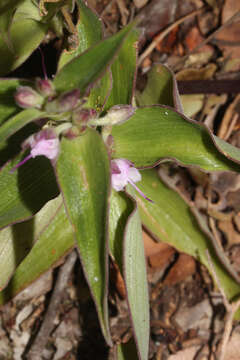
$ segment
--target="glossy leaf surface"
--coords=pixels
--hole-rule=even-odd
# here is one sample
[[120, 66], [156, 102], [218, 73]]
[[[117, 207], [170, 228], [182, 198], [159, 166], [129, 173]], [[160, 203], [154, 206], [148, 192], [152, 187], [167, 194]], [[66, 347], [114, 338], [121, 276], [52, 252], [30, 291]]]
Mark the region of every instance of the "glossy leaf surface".
[[[138, 207], [136, 207], [129, 217], [125, 228], [123, 250], [123, 265], [125, 285], [126, 285], [127, 297], [134, 335], [140, 359], [143, 360], [148, 360], [149, 335], [150, 327], [149, 310], [148, 287], [145, 256], [143, 243], [141, 222], [139, 214]], [[127, 192], [131, 195], [135, 193], [131, 185], [127, 185]]]
[[131, 31], [134, 25], [130, 24], [119, 32], [111, 37], [100, 42], [79, 56], [75, 58], [60, 69], [54, 80], [54, 85], [59, 92], [69, 90], [76, 88], [80, 89], [82, 92], [86, 89], [88, 85], [92, 84], [101, 77], [113, 61], [124, 41]]
[[179, 93], [177, 87], [177, 83], [173, 73], [171, 72], [169, 68], [161, 64], [155, 64], [147, 74], [147, 83], [142, 93], [137, 92], [136, 96], [137, 100], [139, 106], [149, 106], [155, 104], [167, 105], [173, 107], [180, 112], [182, 110], [180, 98]]
[[108, 100], [106, 105], [106, 109], [119, 104], [131, 104], [134, 90], [135, 86], [135, 81], [137, 62], [137, 52], [139, 32], [135, 30], [128, 36], [120, 50], [117, 57], [111, 66], [113, 87], [111, 94]]
[[[13, 277], [5, 290], [0, 295], [0, 304], [4, 304], [22, 290], [24, 289], [50, 268], [56, 266], [60, 259], [68, 253], [73, 247], [75, 242], [72, 228], [67, 217], [63, 206], [61, 206], [53, 218], [53, 212], [51, 215], [52, 219], [51, 223], [40, 232], [37, 241], [30, 252], [21, 263], [18, 267]], [[33, 226], [26, 226], [26, 230], [25, 234], [32, 239], [32, 235], [33, 227], [38, 220], [33, 220]], [[55, 205], [59, 205], [61, 198], [59, 198], [55, 200], [54, 199]]]
[[0, 289], [4, 288], [15, 269], [24, 258], [29, 252], [36, 241], [39, 237], [40, 233], [45, 230], [45, 228], [51, 221], [62, 202], [61, 198], [57, 198], [50, 201], [40, 210], [36, 216], [29, 220], [6, 228], [0, 231], [0, 270], [1, 274], [0, 281]]
[[207, 260], [206, 251], [208, 249], [211, 255], [214, 266], [226, 294], [231, 299], [236, 295], [240, 293], [240, 285], [236, 283], [233, 279], [223, 267], [217, 256], [210, 240], [201, 231], [195, 218], [191, 212], [188, 206], [178, 194], [163, 184], [158, 177], [156, 172], [153, 168], [152, 170], [145, 170], [141, 172], [142, 176], [142, 181], [138, 184], [140, 189], [149, 197], [154, 200], [154, 204], [142, 198], [136, 191], [136, 195], [142, 222], [147, 229], [153, 234], [155, 238], [174, 246], [178, 250], [186, 253], [194, 257], [199, 260], [209, 269], [209, 265]]
[[58, 187], [55, 180], [55, 176], [49, 160], [42, 156], [30, 160], [15, 171], [14, 172], [10, 172], [15, 165], [24, 158], [23, 153], [13, 161], [6, 164], [0, 171], [0, 194], [1, 198], [0, 207], [0, 228], [28, 219], [38, 212], [45, 203], [58, 195]]
[[[237, 171], [240, 167], [220, 153], [213, 142], [213, 138], [204, 126], [194, 121], [186, 118], [172, 109], [164, 106], [151, 106], [137, 109], [134, 115], [126, 122], [112, 128], [113, 144], [113, 158], [125, 158], [133, 162], [137, 167], [152, 166], [160, 160], [169, 159], [174, 159], [181, 164], [187, 166], [195, 165], [208, 171], [221, 171], [228, 170]], [[218, 141], [218, 148], [224, 149], [222, 152], [230, 158], [240, 162], [240, 150], [222, 141]]]
[[111, 344], [108, 324], [107, 295], [107, 222], [108, 204], [109, 180], [109, 161], [107, 151], [103, 142], [98, 133], [94, 130], [89, 129], [85, 134], [72, 140], [62, 139], [62, 144], [60, 156], [58, 160], [56, 169], [58, 179], [63, 196], [66, 209], [75, 234], [78, 249], [83, 267], [92, 294], [95, 302], [100, 322], [106, 341]]

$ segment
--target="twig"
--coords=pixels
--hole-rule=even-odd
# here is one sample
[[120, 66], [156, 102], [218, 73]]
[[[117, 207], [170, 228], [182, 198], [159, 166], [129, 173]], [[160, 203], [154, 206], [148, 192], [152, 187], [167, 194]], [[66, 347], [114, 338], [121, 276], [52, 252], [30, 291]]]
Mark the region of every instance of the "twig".
[[203, 41], [198, 45], [190, 52], [179, 60], [174, 66], [175, 69], [179, 67], [183, 62], [185, 62], [188, 57], [197, 51], [202, 47], [211, 41], [217, 34], [223, 30], [237, 19], [240, 15], [240, 11], [239, 11], [231, 17], [215, 31], [211, 34]]
[[57, 279], [52, 295], [51, 299], [42, 324], [40, 330], [37, 335], [30, 350], [27, 355], [25, 359], [32, 360], [42, 360], [42, 352], [46, 345], [48, 341], [49, 336], [54, 326], [54, 321], [58, 307], [61, 301], [63, 291], [67, 284], [70, 275], [73, 269], [75, 262], [77, 258], [77, 254], [76, 251], [72, 251], [67, 258], [65, 262], [60, 269], [58, 275]]
[[232, 330], [232, 324], [234, 319], [234, 315], [240, 306], [240, 299], [234, 303], [231, 304], [228, 300], [222, 287], [218, 277], [216, 273], [210, 256], [208, 250], [206, 250], [209, 266], [210, 266], [213, 277], [218, 287], [223, 299], [223, 303], [225, 307], [226, 311], [226, 315], [224, 329], [223, 335], [221, 340], [219, 344], [218, 343], [217, 355], [217, 359], [220, 360], [224, 360], [226, 354], [226, 350]]
[[161, 40], [162, 40], [177, 26], [182, 23], [186, 20], [196, 15], [202, 11], [206, 7], [202, 7], [202, 8], [195, 10], [179, 19], [175, 22], [169, 26], [164, 30], [157, 36], [154, 39], [144, 52], [143, 52], [139, 58], [138, 65], [140, 65], [146, 57], [150, 55], [150, 54], [155, 48]]

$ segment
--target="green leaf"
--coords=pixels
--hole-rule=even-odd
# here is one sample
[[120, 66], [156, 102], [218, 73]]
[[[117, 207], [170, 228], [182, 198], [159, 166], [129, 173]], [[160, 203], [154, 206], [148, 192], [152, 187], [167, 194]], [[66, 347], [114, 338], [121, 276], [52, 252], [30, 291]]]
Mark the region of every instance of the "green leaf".
[[2, 13], [6, 12], [10, 9], [14, 9], [25, 0], [1, 0], [0, 9], [0, 14], [4, 14]]
[[88, 50], [65, 65], [57, 74], [54, 80], [54, 84], [58, 92], [70, 90], [76, 88], [80, 89], [83, 92], [91, 83], [91, 85], [102, 76], [113, 61], [124, 41], [128, 36], [132, 29], [135, 23], [132, 23], [116, 34], [100, 42]]
[[19, 130], [29, 123], [33, 121], [42, 118], [46, 117], [46, 113], [33, 108], [29, 109], [27, 109], [23, 110], [14, 116], [9, 119], [0, 126], [0, 142], [3, 142]]
[[135, 82], [137, 62], [137, 49], [139, 34], [137, 30], [131, 32], [124, 42], [124, 43], [120, 50], [116, 59], [113, 63], [111, 67], [113, 80], [113, 86], [111, 94], [107, 102], [106, 106], [106, 110], [115, 105], [122, 104], [131, 104], [132, 102], [133, 93], [135, 88]]
[[[146, 265], [142, 235], [142, 231], [141, 222], [137, 205], [129, 217], [126, 226], [124, 234], [123, 257], [124, 278], [125, 282], [129, 307], [134, 335], [140, 359], [143, 360], [148, 360], [149, 335], [150, 327], [149, 310], [148, 287], [146, 269]], [[127, 185], [127, 192], [131, 195], [135, 193], [131, 185]]]
[[[205, 126], [187, 118], [175, 111], [174, 109], [163, 106], [153, 106], [151, 107], [139, 108], [129, 120], [122, 124], [112, 128], [113, 144], [113, 158], [125, 158], [133, 162], [136, 167], [152, 166], [161, 160], [172, 159], [185, 166], [197, 166], [208, 171], [221, 171], [230, 170], [235, 171], [239, 170], [239, 165], [229, 159], [240, 162], [240, 150], [223, 141], [218, 140], [210, 134]], [[214, 141], [216, 142], [218, 148], [216, 148]], [[219, 150], [223, 153], [222, 155]]]
[[67, 63], [101, 40], [102, 38], [102, 26], [101, 21], [93, 11], [86, 5], [84, 1], [78, 0], [77, 2], [78, 6], [79, 16], [77, 27], [78, 47], [74, 51], [68, 52], [64, 50], [59, 60], [58, 67], [58, 71]]
[[97, 81], [97, 82], [91, 90], [88, 98], [86, 103], [86, 107], [94, 108], [97, 112], [101, 113], [103, 110], [105, 106], [112, 89], [112, 79], [111, 72], [107, 71], [102, 78]]
[[136, 96], [137, 100], [139, 106], [149, 106], [155, 104], [160, 104], [175, 107], [178, 111], [182, 111], [181, 103], [177, 86], [177, 83], [174, 75], [169, 68], [161, 64], [155, 64], [148, 73], [147, 84], [144, 89], [142, 93], [137, 92]]
[[6, 164], [0, 171], [0, 194], [1, 198], [0, 207], [0, 229], [10, 224], [23, 221], [31, 217], [42, 208], [45, 203], [58, 195], [58, 187], [56, 183], [55, 176], [51, 165], [48, 159], [42, 156], [31, 159], [25, 164], [12, 173], [11, 170], [18, 162], [22, 160], [23, 156], [22, 154], [13, 161]]
[[24, 1], [15, 13], [12, 22], [9, 33], [9, 39], [11, 39], [11, 47], [9, 47], [4, 38], [0, 36], [0, 75], [4, 75], [8, 73], [13, 70], [20, 65], [26, 60], [42, 41], [48, 30], [49, 25], [35, 20], [40, 19], [38, 9], [36, 5], [31, 1]]
[[50, 201], [40, 210], [36, 216], [29, 220], [6, 228], [0, 231], [0, 271], [1, 275], [0, 280], [0, 289], [3, 289], [6, 285], [15, 269], [24, 258], [29, 252], [41, 233], [49, 223], [52, 219], [62, 202], [61, 196], [55, 199]]
[[[127, 296], [137, 348], [140, 355], [140, 359], [147, 359], [149, 336], [149, 315], [148, 288], [146, 274], [146, 265], [143, 244], [141, 224], [137, 207], [135, 202], [132, 197], [128, 197], [125, 193], [112, 190], [110, 201], [109, 232], [110, 248], [111, 254], [117, 263], [125, 281]], [[138, 358], [136, 354], [136, 347], [133, 345], [118, 348], [118, 356], [125, 356], [130, 351], [135, 353], [135, 358]], [[129, 186], [128, 191], [131, 195], [133, 192]]]
[[116, 359], [119, 360], [137, 360], [138, 358], [138, 356], [136, 346], [132, 338], [126, 343], [121, 343], [121, 344], [117, 346], [117, 354]]
[[107, 300], [107, 267], [108, 263], [106, 238], [107, 234], [108, 194], [110, 178], [109, 161], [107, 151], [103, 142], [98, 133], [94, 130], [89, 129], [85, 134], [72, 140], [62, 139], [61, 150], [56, 169], [59, 183], [61, 188], [67, 213], [74, 230], [78, 248], [83, 267], [97, 310], [103, 333], [108, 344], [112, 344], [109, 331]]
[[25, 80], [15, 79], [5, 79], [1, 78], [0, 81], [0, 125], [4, 122], [11, 116], [15, 115], [19, 110], [19, 106], [15, 103], [14, 97], [17, 87], [25, 85], [30, 85], [28, 84], [30, 83]]
[[160, 180], [156, 172], [153, 168], [152, 170], [145, 170], [141, 172], [142, 180], [138, 186], [144, 194], [152, 199], [154, 203], [149, 202], [143, 198], [135, 191], [142, 221], [144, 225], [152, 234], [156, 238], [173, 246], [178, 250], [186, 253], [194, 257], [199, 260], [210, 270], [206, 254], [207, 248], [211, 255], [215, 270], [228, 297], [230, 299], [240, 293], [240, 286], [229, 274], [223, 267], [217, 256], [210, 240], [201, 232], [197, 222], [190, 210], [188, 206], [178, 194], [164, 185]]
[[128, 218], [133, 211], [134, 207], [133, 202], [122, 192], [116, 192], [113, 188], [112, 190], [110, 200], [109, 225], [109, 245], [111, 254], [117, 263], [123, 276], [123, 236]]
[[[51, 223], [40, 232], [36, 242], [29, 254], [25, 258], [18, 267], [13, 277], [4, 291], [0, 295], [0, 305], [4, 304], [37, 279], [38, 277], [51, 268], [59, 264], [59, 260], [67, 254], [74, 246], [74, 237], [72, 228], [67, 217], [63, 206], [62, 205], [53, 218], [53, 212], [48, 219], [52, 219]], [[29, 223], [28, 232], [27, 236], [32, 240], [32, 233], [35, 229], [36, 223], [38, 223], [38, 219], [36, 219], [33, 224]], [[58, 205], [62, 198], [54, 199], [55, 205]], [[39, 219], [39, 224], [41, 227], [41, 219]], [[18, 237], [15, 238], [17, 243]], [[21, 236], [19, 232], [17, 236]], [[40, 212], [37, 216], [40, 216]]]

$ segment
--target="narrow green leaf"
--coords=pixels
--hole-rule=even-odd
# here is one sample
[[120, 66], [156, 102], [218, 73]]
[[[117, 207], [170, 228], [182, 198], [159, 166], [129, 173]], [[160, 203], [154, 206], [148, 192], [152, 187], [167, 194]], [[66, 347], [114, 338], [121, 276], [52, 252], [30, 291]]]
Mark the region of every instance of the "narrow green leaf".
[[6, 228], [0, 231], [0, 271], [1, 275], [0, 280], [0, 289], [4, 288], [9, 280], [15, 269], [24, 258], [29, 252], [41, 233], [49, 223], [52, 219], [62, 202], [61, 196], [55, 199], [50, 201], [40, 210], [36, 216], [29, 220]]
[[137, 48], [138, 44], [139, 32], [135, 30], [131, 32], [124, 42], [124, 43], [120, 50], [116, 59], [113, 63], [111, 67], [113, 80], [113, 86], [111, 94], [109, 98], [105, 107], [106, 110], [115, 105], [122, 104], [131, 104], [134, 90], [135, 88], [135, 82], [137, 62]]
[[0, 126], [0, 142], [4, 141], [15, 133], [29, 123], [33, 121], [38, 119], [43, 118], [47, 115], [43, 112], [33, 108], [30, 109], [27, 109], [23, 110], [14, 116], [9, 119]]
[[[59, 264], [59, 260], [67, 254], [73, 247], [75, 242], [72, 228], [67, 217], [63, 205], [53, 218], [53, 213], [51, 214], [52, 222], [40, 232], [37, 241], [30, 252], [21, 263], [18, 267], [13, 277], [4, 291], [0, 295], [0, 305], [4, 304], [24, 289], [50, 268]], [[32, 237], [31, 226], [28, 229], [28, 235], [31, 240]], [[59, 203], [60, 198], [55, 201]], [[34, 221], [34, 226], [37, 226]]]
[[58, 160], [56, 169], [59, 183], [64, 199], [65, 207], [74, 230], [78, 248], [84, 271], [94, 299], [103, 333], [108, 344], [112, 344], [109, 331], [107, 300], [107, 266], [108, 262], [107, 251], [107, 224], [109, 177], [110, 175], [108, 154], [104, 144], [98, 133], [94, 130], [89, 129], [85, 134], [72, 140], [63, 139], [60, 156]]
[[136, 346], [132, 338], [126, 343], [121, 343], [121, 344], [117, 346], [117, 353], [116, 360], [138, 360], [138, 356]]
[[169, 68], [161, 64], [155, 64], [147, 74], [147, 84], [144, 89], [142, 93], [137, 92], [136, 96], [139, 106], [148, 106], [156, 104], [169, 105], [167, 106], [175, 107], [177, 111], [182, 111], [181, 103], [178, 91], [177, 84], [176, 80], [174, 75]]
[[[222, 141], [218, 140], [210, 134], [206, 127], [196, 122], [185, 117], [171, 108], [163, 106], [151, 106], [137, 109], [134, 115], [126, 122], [112, 128], [113, 144], [113, 158], [125, 158], [133, 162], [137, 167], [152, 166], [161, 160], [171, 159], [176, 161], [185, 166], [197, 166], [208, 171], [223, 171], [228, 170], [235, 171], [239, 170], [239, 165], [230, 160], [240, 161], [240, 150]], [[222, 155], [218, 150], [222, 150]], [[214, 144], [217, 143], [218, 149]]]
[[178, 250], [186, 253], [194, 257], [199, 260], [210, 270], [206, 254], [206, 249], [210, 252], [215, 269], [227, 296], [230, 300], [235, 296], [240, 293], [240, 286], [228, 273], [223, 267], [217, 256], [210, 240], [201, 232], [197, 222], [190, 210], [188, 206], [178, 194], [164, 185], [160, 180], [155, 169], [145, 170], [141, 172], [142, 176], [142, 180], [138, 187], [149, 197], [155, 202], [153, 204], [139, 196], [137, 192], [135, 193], [137, 200], [142, 221], [145, 227], [152, 233], [154, 237], [173, 246]]
[[134, 23], [127, 26], [116, 34], [100, 42], [88, 50], [65, 65], [57, 74], [54, 80], [54, 84], [57, 90], [60, 92], [77, 88], [82, 91], [86, 90], [87, 86], [91, 85], [102, 76], [113, 61], [125, 40], [131, 31], [135, 24]]
[[[131, 317], [134, 336], [139, 355], [139, 359], [144, 360], [148, 360], [149, 335], [150, 327], [149, 310], [148, 287], [146, 269], [146, 265], [143, 242], [141, 222], [137, 205], [128, 219], [126, 226], [124, 235], [123, 256], [123, 263], [125, 286], [126, 284], [127, 298]], [[127, 185], [127, 192], [131, 195], [135, 193], [131, 185]]]
[[123, 257], [123, 236], [128, 218], [133, 211], [134, 207], [133, 202], [122, 192], [116, 192], [113, 188], [112, 190], [110, 200], [109, 225], [109, 245], [111, 253], [113, 257], [117, 263], [123, 276], [123, 263], [122, 265]]
[[9, 49], [9, 48], [5, 41], [0, 37], [0, 76], [4, 75], [12, 71], [24, 62], [39, 45], [43, 39], [47, 32], [48, 28], [48, 24], [44, 24], [31, 19], [24, 19], [15, 21], [13, 18], [13, 23], [10, 30], [10, 37], [12, 45], [13, 51]]
[[61, 56], [58, 65], [58, 71], [67, 63], [98, 42], [102, 39], [102, 26], [101, 21], [93, 11], [87, 6], [85, 2], [81, 0], [77, 0], [79, 14], [79, 18], [77, 26], [78, 46], [74, 51], [68, 52], [65, 49]]
[[44, 157], [36, 157], [35, 159], [31, 159], [12, 174], [11, 170], [18, 162], [22, 160], [23, 156], [22, 154], [13, 161], [6, 164], [0, 171], [0, 194], [1, 198], [0, 207], [0, 229], [8, 225], [28, 219], [41, 209], [44, 204], [58, 195], [58, 187], [56, 183], [55, 176], [51, 165], [48, 159]]

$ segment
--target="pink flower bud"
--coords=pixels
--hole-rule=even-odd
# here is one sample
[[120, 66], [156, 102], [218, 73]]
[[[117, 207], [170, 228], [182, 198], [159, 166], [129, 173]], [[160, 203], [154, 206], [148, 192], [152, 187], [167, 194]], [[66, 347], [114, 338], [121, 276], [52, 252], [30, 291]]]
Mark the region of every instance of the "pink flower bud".
[[59, 99], [59, 112], [64, 112], [72, 110], [77, 106], [79, 100], [80, 94], [80, 90], [78, 89], [76, 89], [69, 92], [62, 94]]
[[53, 84], [50, 80], [46, 79], [42, 79], [38, 78], [36, 80], [36, 89], [45, 97], [53, 97], [56, 93]]
[[25, 108], [30, 108], [34, 107], [37, 108], [41, 108], [42, 105], [44, 100], [42, 96], [35, 91], [35, 90], [28, 86], [19, 86], [14, 96], [16, 102], [20, 107]]
[[73, 119], [74, 123], [79, 124], [86, 124], [89, 120], [97, 117], [97, 113], [95, 109], [79, 108], [80, 109], [76, 109], [73, 113]]

